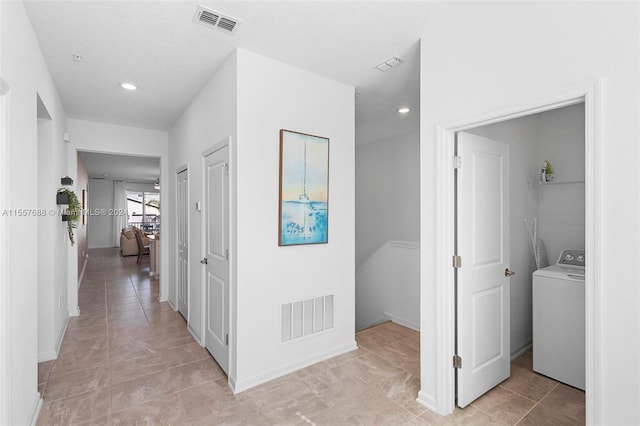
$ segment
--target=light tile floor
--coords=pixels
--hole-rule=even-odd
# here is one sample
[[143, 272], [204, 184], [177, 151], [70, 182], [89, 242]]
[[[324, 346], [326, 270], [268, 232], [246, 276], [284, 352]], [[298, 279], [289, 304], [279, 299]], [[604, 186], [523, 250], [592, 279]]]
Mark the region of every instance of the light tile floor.
[[205, 349], [201, 348], [187, 331], [184, 319], [167, 304], [158, 302], [158, 283], [148, 278], [148, 262], [141, 267], [136, 264], [136, 257], [122, 258], [116, 249], [90, 250], [90, 259], [79, 294], [80, 316], [70, 319], [58, 360], [39, 364], [39, 389], [45, 399], [38, 425], [145, 425], [294, 424], [342, 425], [349, 424], [410, 425], [415, 424], [451, 425], [474, 424], [539, 425], [584, 424], [584, 393], [532, 372], [530, 351], [512, 363], [512, 377], [463, 410], [457, 409], [453, 415], [446, 417], [436, 415], [415, 402], [419, 386], [419, 333], [392, 323], [387, 323], [356, 333], [359, 350], [320, 363], [235, 396], [230, 392], [225, 375]]

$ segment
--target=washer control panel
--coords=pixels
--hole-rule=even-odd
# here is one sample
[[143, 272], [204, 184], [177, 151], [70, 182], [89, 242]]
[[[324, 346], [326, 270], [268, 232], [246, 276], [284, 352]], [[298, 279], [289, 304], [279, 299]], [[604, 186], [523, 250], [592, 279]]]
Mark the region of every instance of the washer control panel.
[[585, 267], [585, 250], [563, 249], [560, 254], [557, 264], [561, 265], [579, 267]]

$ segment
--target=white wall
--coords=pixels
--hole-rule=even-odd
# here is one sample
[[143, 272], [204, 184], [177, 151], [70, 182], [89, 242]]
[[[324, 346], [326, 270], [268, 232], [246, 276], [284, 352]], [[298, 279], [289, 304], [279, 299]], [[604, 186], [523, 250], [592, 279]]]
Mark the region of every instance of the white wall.
[[[76, 239], [78, 247], [78, 279], [80, 280], [86, 261], [86, 257], [88, 254], [88, 221], [85, 215], [85, 220], [82, 224], [82, 218], [79, 222], [76, 232]], [[85, 191], [84, 209], [86, 210], [90, 209], [88, 188], [89, 180], [87, 171], [79, 154], [77, 155], [77, 178], [76, 187], [79, 201], [82, 203], [82, 191]]]
[[[160, 158], [161, 182], [168, 182], [169, 177], [168, 168], [168, 132], [130, 127], [73, 119], [68, 119], [68, 129], [70, 136], [68, 162], [69, 175], [75, 178], [77, 171], [77, 152], [82, 151], [148, 157], [155, 157]], [[162, 249], [160, 289], [160, 301], [166, 301], [169, 287], [168, 272], [168, 241], [161, 239]], [[75, 245], [69, 263], [69, 270], [77, 270], [77, 248]], [[69, 305], [72, 309], [77, 306], [77, 292], [74, 284], [74, 290], [69, 292]], [[161, 186], [161, 198], [168, 198], [168, 190], [165, 186]], [[162, 212], [170, 208], [165, 204], [161, 204], [161, 215], [168, 216]], [[89, 217], [89, 227], [93, 218]], [[91, 189], [88, 194], [91, 198]]]
[[54, 124], [44, 104], [39, 104], [39, 111], [37, 125], [37, 140], [38, 209], [48, 214], [38, 216], [37, 268], [38, 272], [38, 361], [45, 361], [57, 358], [58, 350], [60, 346], [68, 317], [68, 308], [62, 302], [67, 300], [66, 246], [68, 242], [66, 223], [62, 222], [57, 210], [64, 206], [56, 205], [55, 193], [60, 186], [60, 179], [66, 169], [66, 152], [63, 141], [54, 132]]
[[[355, 183], [354, 88], [243, 50], [238, 50], [238, 137], [235, 161], [237, 193], [237, 239], [235, 249], [237, 261], [237, 364], [236, 389], [241, 390], [345, 351], [355, 349], [354, 328], [354, 235]], [[278, 247], [278, 229], [279, 129], [286, 129], [330, 138], [328, 244], [301, 246]], [[335, 295], [335, 326], [333, 330], [286, 344], [279, 344], [280, 327], [279, 318], [280, 304], [330, 294]]]
[[424, 401], [437, 398], [435, 337], [437, 333], [435, 279], [437, 247], [434, 243], [436, 234], [435, 199], [436, 126], [468, 121], [524, 103], [531, 103], [567, 87], [597, 78], [602, 78], [600, 177], [598, 183], [602, 192], [600, 207], [601, 259], [597, 259], [604, 280], [601, 294], [597, 301], [601, 310], [599, 353], [600, 380], [591, 393], [600, 398], [590, 422], [606, 424], [640, 424], [640, 364], [632, 360], [640, 359], [640, 300], [639, 273], [627, 266], [640, 254], [640, 194], [637, 190], [640, 179], [638, 168], [640, 131], [638, 127], [640, 78], [639, 7], [638, 2], [512, 2], [480, 3], [437, 3], [426, 20], [421, 45], [421, 226], [421, 307], [421, 353], [422, 393]]
[[536, 175], [545, 160], [550, 160], [556, 172], [555, 182], [580, 180], [584, 182], [585, 147], [584, 142], [584, 103], [473, 129], [469, 133], [510, 144], [510, 256], [510, 269], [516, 271], [516, 275], [510, 278], [511, 306], [511, 354], [517, 353], [532, 342], [532, 274], [536, 268], [529, 236], [522, 220], [526, 218], [533, 229], [533, 218], [538, 216], [538, 233], [548, 251], [548, 261], [554, 264], [562, 248], [584, 249], [585, 211], [584, 184], [549, 185], [543, 186], [536, 185]]
[[[585, 249], [585, 183], [580, 183], [534, 186], [538, 200], [539, 228], [540, 238], [544, 241], [550, 263], [556, 262], [561, 250], [566, 248]], [[539, 114], [539, 150], [536, 158], [540, 166], [545, 159], [550, 161], [554, 169], [554, 182], [576, 182], [585, 180], [585, 126], [584, 103]]]
[[[88, 219], [88, 249], [101, 248], [116, 247], [114, 234], [114, 217], [111, 215], [91, 214]], [[89, 181], [89, 202], [92, 212], [96, 212], [102, 209], [107, 212], [114, 207], [114, 182], [111, 180], [90, 178]]]
[[[354, 109], [352, 88], [243, 50], [238, 50], [231, 55], [192, 102], [170, 132], [171, 165], [170, 203], [175, 205], [175, 171], [186, 165], [189, 169], [189, 254], [189, 325], [195, 336], [202, 337], [202, 313], [201, 216], [195, 209], [195, 201], [203, 201], [202, 152], [230, 136], [230, 175], [231, 193], [230, 246], [231, 279], [230, 382], [237, 392], [354, 347]], [[283, 128], [323, 136], [330, 138], [330, 181], [329, 244], [300, 247], [278, 247], [278, 201], [279, 131]], [[280, 345], [280, 304], [300, 299], [335, 294], [335, 329], [295, 343]], [[170, 218], [170, 258], [176, 259], [175, 221]], [[171, 300], [175, 302], [175, 289], [171, 288]], [[171, 277], [175, 276], [175, 265], [171, 264]]]
[[[169, 266], [169, 275], [172, 285], [169, 290], [169, 301], [177, 308], [176, 287], [176, 261], [177, 257], [176, 244], [176, 170], [184, 166], [189, 166], [189, 196], [190, 204], [188, 209], [189, 231], [189, 302], [188, 325], [194, 335], [202, 341], [203, 336], [202, 289], [202, 265], [198, 262], [204, 256], [201, 249], [202, 237], [201, 214], [195, 210], [195, 201], [203, 201], [202, 153], [228, 136], [232, 138], [232, 152], [234, 152], [236, 137], [236, 119], [237, 109], [236, 78], [237, 68], [235, 52], [225, 61], [183, 113], [169, 133], [169, 143], [170, 157], [168, 179], [162, 182], [168, 182], [169, 203], [162, 202], [163, 206], [170, 205], [172, 209], [169, 217], [163, 213], [163, 229], [168, 225], [168, 238], [162, 239], [169, 242], [167, 251], [171, 260]], [[235, 190], [232, 185], [231, 191], [232, 199]]]
[[356, 147], [356, 268], [384, 244], [389, 240], [420, 241], [420, 226], [419, 161], [420, 143], [419, 128], [408, 133], [366, 143]]
[[355, 318], [356, 330], [360, 330], [374, 325], [381, 322], [390, 320], [415, 330], [419, 330], [419, 321], [420, 307], [419, 302], [420, 280], [420, 243], [405, 241], [387, 241], [356, 270], [355, 293]]
[[[0, 75], [10, 88], [11, 99], [10, 112], [10, 125], [10, 172], [11, 180], [10, 205], [12, 209], [38, 209], [38, 173], [37, 168], [38, 148], [36, 100], [39, 94], [51, 117], [52, 153], [49, 181], [57, 185], [61, 176], [66, 175], [66, 159], [65, 145], [62, 138], [66, 125], [66, 116], [22, 3], [18, 2], [0, 2]], [[34, 314], [38, 301], [38, 267], [38, 255], [33, 244], [38, 241], [39, 223], [35, 216], [23, 217], [1, 218], [10, 221], [11, 245], [10, 273], [11, 315], [10, 369], [11, 377], [1, 379], [10, 381], [11, 395], [11, 407], [0, 406], [1, 411], [10, 411], [11, 424], [29, 424], [34, 420], [41, 401], [37, 389], [38, 338], [38, 315]], [[56, 239], [54, 246], [59, 252], [54, 253], [55, 265], [51, 271], [54, 295], [64, 294], [64, 287], [67, 281], [67, 254], [64, 240]], [[66, 299], [51, 317], [53, 339], [67, 314]], [[52, 221], [53, 227], [53, 235], [62, 237], [63, 227], [62, 222]], [[57, 300], [43, 300], [49, 307]], [[55, 190], [51, 195], [51, 203], [55, 204]]]

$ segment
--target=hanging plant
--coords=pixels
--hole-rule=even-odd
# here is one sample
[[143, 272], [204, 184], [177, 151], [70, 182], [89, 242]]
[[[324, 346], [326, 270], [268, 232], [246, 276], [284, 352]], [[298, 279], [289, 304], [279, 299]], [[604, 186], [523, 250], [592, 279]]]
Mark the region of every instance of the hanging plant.
[[62, 216], [62, 220], [67, 222], [67, 230], [70, 241], [73, 246], [75, 242], [74, 231], [77, 227], [80, 218], [81, 210], [81, 206], [79, 201], [74, 191], [66, 188], [61, 188], [58, 190], [58, 194], [63, 194], [68, 198], [67, 208]]

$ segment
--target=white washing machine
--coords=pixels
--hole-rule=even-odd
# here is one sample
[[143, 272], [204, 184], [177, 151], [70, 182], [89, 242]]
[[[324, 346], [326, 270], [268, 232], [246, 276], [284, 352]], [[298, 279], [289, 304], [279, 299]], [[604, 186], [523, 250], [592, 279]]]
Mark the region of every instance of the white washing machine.
[[574, 250], [566, 249], [561, 251], [558, 262], [554, 265], [533, 272], [533, 370], [539, 373], [580, 389], [585, 390], [585, 250]]

